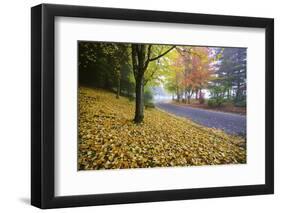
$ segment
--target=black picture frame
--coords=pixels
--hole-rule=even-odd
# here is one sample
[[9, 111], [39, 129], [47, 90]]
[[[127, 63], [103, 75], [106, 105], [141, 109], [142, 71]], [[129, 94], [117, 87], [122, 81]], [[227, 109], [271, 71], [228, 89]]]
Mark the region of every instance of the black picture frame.
[[[274, 20], [269, 18], [260, 18], [201, 14], [170, 12], [107, 8], [79, 6], [73, 6], [46, 4], [42, 4], [31, 8], [31, 113], [31, 204], [42, 209], [51, 208], [70, 207], [113, 204], [147, 202], [177, 200], [187, 199], [210, 198], [267, 194], [274, 194]], [[231, 26], [257, 28], [264, 28], [266, 33], [265, 65], [266, 79], [265, 77], [266, 91], [266, 112], [265, 163], [265, 184], [259, 185], [231, 186], [208, 188], [169, 190], [103, 194], [63, 196], [57, 197], [54, 195], [55, 183], [54, 159], [55, 127], [55, 115], [54, 54], [54, 21], [57, 16], [69, 17], [92, 18], [96, 18], [118, 20], [126, 20], [152, 22], [194, 24], [206, 25]]]

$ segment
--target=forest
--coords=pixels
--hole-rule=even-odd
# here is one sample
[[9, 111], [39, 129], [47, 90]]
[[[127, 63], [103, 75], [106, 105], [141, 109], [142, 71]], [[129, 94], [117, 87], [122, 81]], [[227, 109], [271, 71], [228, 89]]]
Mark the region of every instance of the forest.
[[79, 80], [80, 84], [107, 89], [115, 92], [118, 99], [120, 95], [136, 100], [135, 122], [142, 122], [143, 118], [144, 105], [152, 105], [153, 100], [153, 89], [161, 86], [171, 94], [173, 100], [184, 103], [190, 104], [192, 98], [203, 104], [206, 100], [209, 107], [218, 107], [227, 102], [240, 107], [246, 107], [246, 48], [238, 48], [206, 47], [184, 46], [158, 45], [140, 44], [106, 43], [83, 42], [79, 42]]
[[[79, 102], [79, 152], [78, 157], [80, 169], [123, 168], [136, 168], [160, 166], [195, 165], [234, 163], [246, 163], [245, 139], [246, 135], [246, 84], [247, 52], [246, 48], [150, 44], [137, 44], [98, 42], [78, 41]], [[174, 147], [176, 143], [178, 148], [161, 150], [170, 153], [179, 152], [180, 156], [169, 159], [161, 157], [159, 151], [163, 144]], [[169, 131], [173, 129], [173, 138], [160, 131]], [[158, 139], [148, 138], [147, 134], [158, 135]], [[127, 147], [134, 147], [134, 143], [140, 160], [136, 160], [136, 150]], [[221, 144], [213, 144], [212, 140], [221, 141]], [[116, 133], [117, 129], [122, 130], [122, 134]], [[219, 151], [212, 146], [218, 146]], [[179, 151], [184, 148], [185, 152]], [[197, 157], [189, 158], [193, 155]]]

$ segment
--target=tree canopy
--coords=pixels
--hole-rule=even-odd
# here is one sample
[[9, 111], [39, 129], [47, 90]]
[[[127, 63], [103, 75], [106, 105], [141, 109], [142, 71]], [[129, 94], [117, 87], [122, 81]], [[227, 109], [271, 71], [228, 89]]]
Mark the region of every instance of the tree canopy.
[[213, 99], [214, 104], [220, 101], [230, 100], [238, 104], [244, 103], [246, 99], [246, 48], [229, 48], [194, 46], [168, 45], [140, 44], [112, 43], [79, 41], [78, 49], [79, 84], [94, 87], [103, 88], [115, 92], [118, 99], [120, 95], [128, 97], [136, 102], [135, 122], [142, 122], [144, 113], [145, 98], [153, 99], [153, 88], [160, 86], [164, 88], [178, 101], [189, 103], [192, 97], [196, 99], [204, 99], [205, 93], [208, 93], [209, 99]]

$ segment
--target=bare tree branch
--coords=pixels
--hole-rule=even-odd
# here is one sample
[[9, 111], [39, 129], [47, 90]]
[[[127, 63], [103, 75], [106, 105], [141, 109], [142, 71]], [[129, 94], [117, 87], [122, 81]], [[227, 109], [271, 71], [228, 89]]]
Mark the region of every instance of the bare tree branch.
[[137, 52], [136, 47], [133, 43], [131, 46], [132, 50], [131, 54], [132, 52], [132, 57], [133, 71], [134, 76], [136, 79], [137, 73], [137, 66], [138, 68], [137, 59], [137, 54], [136, 50]]
[[150, 62], [158, 59], [165, 55], [177, 46], [172, 46], [172, 47], [163, 53], [159, 55], [156, 57], [149, 59], [148, 59]]
[[180, 54], [181, 56], [185, 57], [187, 53], [188, 54], [191, 54], [197, 56], [198, 56], [201, 60], [202, 56], [196, 52], [191, 52], [191, 49], [185, 49], [183, 50], [178, 47], [176, 47], [176, 49]]
[[147, 58], [144, 65], [144, 69], [146, 70], [150, 61], [149, 60], [150, 58], [152, 45], [149, 45], [148, 47]]

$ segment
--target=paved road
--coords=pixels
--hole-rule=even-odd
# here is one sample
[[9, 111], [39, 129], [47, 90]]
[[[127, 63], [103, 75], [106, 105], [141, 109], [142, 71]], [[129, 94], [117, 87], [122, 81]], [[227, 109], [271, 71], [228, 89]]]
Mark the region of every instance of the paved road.
[[162, 103], [156, 103], [156, 106], [161, 109], [168, 112], [176, 115], [179, 116], [188, 118], [202, 125], [209, 127], [221, 129], [228, 133], [233, 134], [242, 135], [246, 135], [246, 116], [230, 113], [219, 112], [202, 109], [200, 109], [184, 106], [178, 106], [173, 104], [161, 102]]

